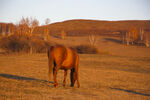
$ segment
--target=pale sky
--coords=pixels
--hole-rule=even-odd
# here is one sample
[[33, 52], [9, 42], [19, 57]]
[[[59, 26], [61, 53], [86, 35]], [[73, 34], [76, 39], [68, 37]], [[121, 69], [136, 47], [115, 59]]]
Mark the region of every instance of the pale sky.
[[15, 23], [19, 21], [22, 17], [22, 16], [27, 17], [34, 17], [39, 20], [40, 24], [44, 24], [45, 19], [48, 18], [51, 20], [51, 23], [56, 22], [65, 21], [63, 20], [80, 19], [84, 19], [103, 20], [150, 20], [150, 0], [0, 0], [0, 22], [11, 22]]

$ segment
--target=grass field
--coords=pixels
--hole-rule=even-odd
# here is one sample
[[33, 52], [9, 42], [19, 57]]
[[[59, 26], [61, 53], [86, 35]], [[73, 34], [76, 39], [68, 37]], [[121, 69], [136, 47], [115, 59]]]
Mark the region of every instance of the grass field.
[[53, 81], [49, 82], [47, 81], [48, 77], [48, 70], [47, 57], [45, 53], [41, 54], [34, 54], [30, 55], [26, 54], [18, 55], [0, 55], [0, 100], [39, 100], [91, 100], [95, 99], [100, 100], [150, 100], [150, 57], [133, 57], [113, 55], [107, 55], [85, 54], [80, 54], [79, 77], [81, 86], [78, 90], [77, 86], [74, 88], [70, 87], [70, 81], [68, 73], [67, 80], [67, 87], [63, 87], [62, 80], [63, 82], [63, 72], [61, 69], [58, 73], [58, 77], [57, 79], [59, 84], [58, 88], [53, 88]]
[[[74, 88], [70, 87], [70, 83], [69, 72], [67, 78], [67, 86], [63, 88], [63, 79], [64, 73], [61, 69], [58, 73], [57, 79], [59, 84], [58, 88], [54, 88], [52, 79], [49, 83], [48, 80], [48, 61], [46, 53], [40, 54], [31, 54], [33, 55], [25, 54], [5, 54], [3, 50], [0, 50], [0, 100], [150, 100], [150, 49], [143, 46], [128, 46], [122, 45], [119, 38], [115, 37], [96, 36], [96, 41], [95, 46], [103, 53], [97, 54], [80, 54], [79, 74], [79, 78], [81, 87], [78, 90], [77, 86]], [[51, 37], [51, 41], [68, 46], [75, 46], [83, 44], [90, 44], [89, 40], [87, 35], [86, 37], [66, 37], [65, 39], [61, 39], [53, 37]]]

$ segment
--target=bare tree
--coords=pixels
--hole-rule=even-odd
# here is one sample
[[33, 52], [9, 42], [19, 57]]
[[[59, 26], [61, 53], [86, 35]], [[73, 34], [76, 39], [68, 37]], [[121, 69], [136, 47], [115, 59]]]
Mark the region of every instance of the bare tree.
[[120, 35], [122, 43], [123, 44], [125, 44], [126, 40], [126, 32], [121, 32]]
[[33, 48], [31, 40], [33, 33], [34, 29], [39, 25], [39, 21], [38, 20], [34, 18], [34, 20], [31, 16], [29, 20], [29, 26], [28, 24], [29, 28], [29, 32], [30, 44], [30, 52], [32, 55], [33, 49]]
[[133, 46], [133, 43], [137, 41], [138, 37], [138, 33], [136, 28], [135, 27], [131, 29], [130, 32], [130, 39], [132, 43]]
[[45, 21], [45, 25], [48, 25], [50, 23], [50, 19], [48, 17]]
[[2, 29], [2, 36], [6, 36], [6, 24], [3, 24]]
[[34, 29], [39, 25], [39, 23], [37, 19], [35, 18], [30, 17], [29, 19], [28, 17], [26, 18], [22, 17], [22, 18], [16, 26], [17, 26], [17, 32], [19, 36], [24, 35], [22, 36], [27, 36], [29, 40], [30, 48], [30, 52], [31, 54], [33, 50], [32, 43], [32, 37]]
[[30, 29], [29, 33], [30, 35], [31, 37], [32, 35], [32, 34], [35, 28], [39, 25], [39, 21], [38, 20], [34, 18], [34, 20], [31, 16], [29, 20], [29, 25], [28, 25]]
[[45, 35], [45, 39], [46, 41], [49, 40], [50, 36], [49, 33], [48, 24], [50, 23], [50, 19], [48, 17], [45, 21], [45, 26], [46, 24], [45, 28], [45, 32], [44, 30]]
[[126, 32], [126, 42], [128, 46], [130, 42], [130, 32]]
[[94, 46], [96, 41], [96, 39], [95, 35], [91, 34], [90, 36], [89, 34], [89, 40], [91, 45]]
[[150, 35], [148, 34], [144, 34], [143, 38], [145, 38], [143, 40], [146, 47], [150, 47]]
[[127, 45], [129, 45], [131, 41], [132, 45], [136, 42], [137, 42], [138, 38], [138, 33], [136, 28], [131, 28], [130, 30], [126, 32], [125, 37], [126, 35], [126, 41]]
[[143, 41], [144, 35], [144, 31], [142, 27], [140, 29], [140, 40]]
[[21, 35], [28, 35], [29, 33], [29, 18], [28, 17], [26, 18], [22, 17], [22, 18], [19, 22], [17, 26], [18, 26], [18, 34]]
[[66, 33], [63, 29], [61, 32], [61, 38], [64, 39], [65, 39], [66, 35]]
[[10, 23], [8, 27], [8, 36], [10, 36], [14, 34], [14, 27], [12, 23]]
[[30, 17], [29, 19], [28, 17], [26, 18], [22, 17], [22, 18], [19, 23], [19, 25], [16, 25], [20, 28], [19, 29], [20, 34], [24, 34], [30, 37], [31, 37], [34, 30], [39, 24], [38, 20], [35, 18]]

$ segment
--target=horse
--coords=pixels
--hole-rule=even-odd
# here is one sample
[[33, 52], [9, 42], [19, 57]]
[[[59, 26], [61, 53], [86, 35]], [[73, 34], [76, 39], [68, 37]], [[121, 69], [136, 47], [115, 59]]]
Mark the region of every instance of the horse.
[[54, 45], [56, 46], [51, 46], [48, 50], [48, 62], [49, 72], [48, 70], [49, 74], [49, 80], [50, 82], [52, 72], [53, 70], [53, 77], [54, 83], [54, 87], [58, 87], [58, 84], [56, 79], [57, 75], [57, 73], [59, 69], [64, 70], [64, 77], [63, 84], [64, 88], [66, 86], [66, 82], [67, 72], [70, 68], [71, 71], [70, 72], [71, 87], [74, 87], [74, 85], [77, 79], [77, 84], [78, 88], [80, 87], [79, 80], [78, 70], [79, 60], [79, 56], [75, 49], [68, 47], [66, 47], [62, 45]]

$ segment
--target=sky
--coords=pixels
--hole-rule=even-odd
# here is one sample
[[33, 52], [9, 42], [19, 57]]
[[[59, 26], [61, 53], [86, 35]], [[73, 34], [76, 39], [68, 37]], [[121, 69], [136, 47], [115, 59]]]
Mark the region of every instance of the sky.
[[48, 18], [50, 19], [50, 23], [58, 22], [67, 20], [78, 19], [83, 19], [102, 20], [114, 20], [112, 21], [119, 20], [150, 20], [150, 0], [0, 0], [0, 22], [8, 22], [17, 23], [22, 17], [31, 17], [35, 18], [39, 21], [41, 25], [45, 23], [45, 19]]

